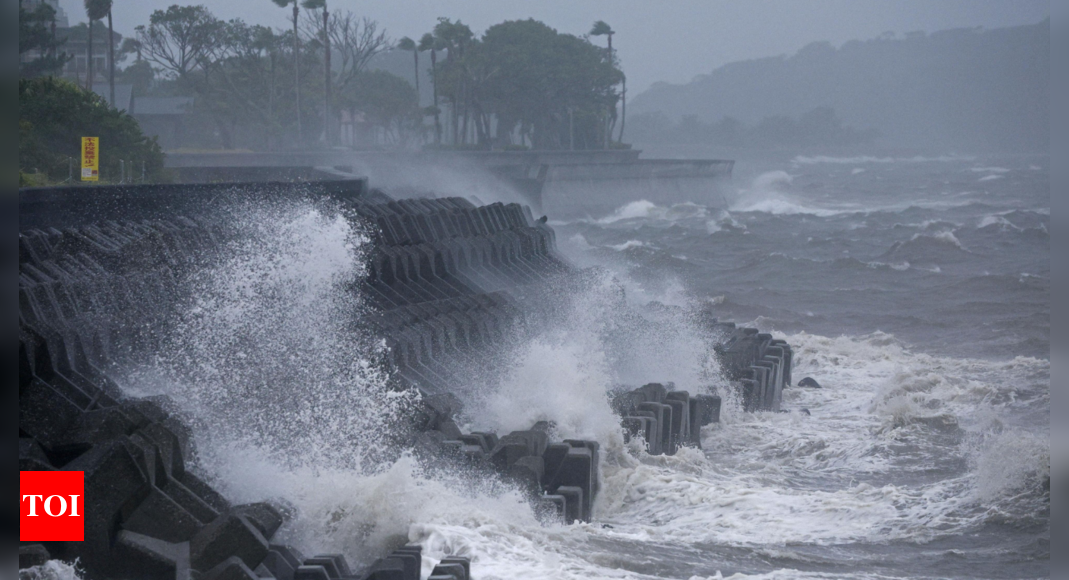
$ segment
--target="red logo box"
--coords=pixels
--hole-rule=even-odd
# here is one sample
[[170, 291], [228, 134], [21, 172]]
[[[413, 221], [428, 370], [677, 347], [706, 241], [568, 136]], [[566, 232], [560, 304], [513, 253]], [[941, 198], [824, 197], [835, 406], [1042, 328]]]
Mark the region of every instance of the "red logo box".
[[20, 541], [84, 541], [84, 471], [20, 471]]

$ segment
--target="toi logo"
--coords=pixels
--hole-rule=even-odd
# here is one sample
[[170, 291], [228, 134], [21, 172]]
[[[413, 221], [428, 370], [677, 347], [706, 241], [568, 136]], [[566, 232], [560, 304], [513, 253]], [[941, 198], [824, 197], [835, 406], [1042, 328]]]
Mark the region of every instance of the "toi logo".
[[20, 541], [84, 541], [84, 471], [20, 471]]

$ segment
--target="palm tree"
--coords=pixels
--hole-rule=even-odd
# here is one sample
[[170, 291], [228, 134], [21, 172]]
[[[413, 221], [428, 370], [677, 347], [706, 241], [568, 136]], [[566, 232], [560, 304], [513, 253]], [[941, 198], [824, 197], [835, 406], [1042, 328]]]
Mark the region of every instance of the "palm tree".
[[422, 51], [430, 50], [431, 54], [433, 99], [435, 126], [435, 141], [436, 145], [440, 145], [441, 141], [441, 127], [439, 114], [437, 84], [436, 52], [439, 47], [439, 42], [432, 33], [425, 33], [421, 38], [418, 49]]
[[118, 108], [115, 101], [115, 73], [114, 50], [114, 39], [113, 24], [111, 7], [112, 1], [108, 0], [108, 9], [107, 14], [109, 35], [108, 36], [108, 49], [109, 71], [109, 86], [110, 102], [113, 107]]
[[84, 0], [84, 5], [88, 18], [87, 61], [87, 69], [86, 90], [92, 90], [94, 72], [93, 69], [93, 27], [94, 21], [101, 19], [110, 12], [111, 0]]
[[415, 87], [417, 96], [419, 95], [419, 66], [418, 59], [419, 49], [416, 44], [415, 41], [408, 37], [403, 37], [398, 41], [397, 48], [407, 51], [412, 51], [414, 56]]
[[303, 135], [301, 119], [300, 90], [300, 75], [299, 71], [300, 53], [300, 49], [298, 27], [299, 5], [298, 0], [272, 0], [277, 5], [283, 8], [292, 3], [293, 35], [294, 72], [296, 109], [297, 139], [298, 143], [303, 142]]
[[324, 98], [324, 139], [328, 145], [331, 144], [331, 130], [330, 126], [331, 112], [331, 49], [329, 29], [329, 12], [327, 4], [327, 0], [303, 0], [302, 4], [304, 8], [312, 10], [317, 9], [322, 9], [323, 15], [322, 31], [324, 48], [325, 89]]
[[[589, 34], [592, 36], [607, 36], [608, 44], [607, 52], [610, 65], [613, 59], [612, 37], [615, 33], [606, 22], [599, 20], [594, 23]], [[605, 124], [605, 147], [609, 149], [609, 143], [611, 140], [611, 130], [609, 124], [609, 117], [612, 117], [615, 111], [610, 111], [609, 115], [606, 119]]]
[[606, 35], [608, 39], [608, 52], [611, 59], [612, 53], [612, 37], [615, 33], [606, 22], [600, 20], [595, 22], [589, 34], [592, 36], [599, 36]]

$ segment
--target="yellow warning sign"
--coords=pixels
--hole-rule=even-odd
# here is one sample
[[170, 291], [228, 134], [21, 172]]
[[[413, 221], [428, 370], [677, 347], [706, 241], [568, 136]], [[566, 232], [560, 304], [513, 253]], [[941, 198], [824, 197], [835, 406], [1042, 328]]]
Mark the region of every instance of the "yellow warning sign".
[[81, 181], [98, 181], [99, 177], [99, 138], [95, 137], [83, 137], [81, 147], [81, 156], [82, 160]]

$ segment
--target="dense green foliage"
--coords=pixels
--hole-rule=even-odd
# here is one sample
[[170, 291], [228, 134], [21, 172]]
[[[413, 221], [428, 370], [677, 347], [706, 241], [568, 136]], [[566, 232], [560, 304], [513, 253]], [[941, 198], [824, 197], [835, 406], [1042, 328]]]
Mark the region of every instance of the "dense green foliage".
[[624, 78], [610, 53], [583, 38], [561, 33], [536, 20], [508, 21], [490, 27], [480, 39], [476, 39], [469, 28], [460, 23], [441, 18], [433, 33], [439, 47], [447, 50], [447, 58], [439, 62], [434, 74], [438, 91], [452, 106], [453, 144], [474, 142], [483, 146], [512, 144], [514, 128], [521, 139], [539, 149], [578, 148], [602, 148], [606, 146], [606, 134], [620, 96], [616, 88]]
[[363, 112], [366, 121], [382, 132], [382, 141], [391, 145], [405, 144], [407, 140], [421, 135], [421, 117], [418, 110], [418, 100], [414, 87], [405, 80], [397, 76], [381, 70], [363, 71], [357, 78], [339, 97], [339, 106], [349, 111], [353, 118]]
[[[613, 146], [623, 76], [611, 49], [611, 28], [594, 26], [596, 34], [609, 34], [609, 49], [592, 44], [587, 37], [563, 34], [536, 20], [508, 21], [492, 26], [480, 38], [461, 22], [442, 18], [418, 43], [405, 37], [395, 48], [412, 53], [411, 81], [382, 70], [369, 70], [371, 60], [392, 45], [373, 21], [335, 10], [329, 13], [323, 0], [273, 0], [276, 5], [295, 8], [290, 30], [217, 19], [206, 7], [174, 5], [155, 12], [118, 51], [122, 59], [137, 54], [133, 63], [118, 72], [118, 81], [133, 84], [135, 100], [142, 97], [186, 97], [186, 104], [156, 100], [151, 126], [170, 148], [274, 150], [329, 145], [408, 147], [428, 142], [458, 148], [596, 149]], [[420, 109], [419, 84], [422, 52], [428, 52], [434, 106]], [[83, 0], [88, 8], [105, 5], [106, 0]], [[135, 114], [148, 114], [134, 106]]]
[[19, 80], [19, 165], [21, 173], [45, 173], [52, 182], [67, 179], [71, 158], [74, 163], [75, 182], [79, 179], [81, 137], [90, 136], [100, 138], [100, 178], [105, 181], [118, 181], [120, 177], [120, 159], [126, 161], [128, 169], [136, 167], [136, 177], [140, 179], [140, 166], [144, 162], [147, 181], [159, 181], [163, 176], [163, 154], [155, 139], [146, 137], [132, 117], [109, 106], [105, 99], [66, 80], [49, 77]]
[[331, 84], [333, 92], [345, 96], [370, 59], [389, 44], [374, 22], [337, 11], [330, 13], [324, 25], [323, 8], [319, 4], [303, 2], [305, 20], [297, 31], [300, 42], [295, 42], [294, 31], [247, 24], [240, 19], [221, 21], [203, 6], [173, 6], [153, 12], [148, 25], [136, 28], [141, 57], [156, 67], [159, 77], [153, 87], [153, 96], [194, 96], [188, 133], [199, 136], [201, 142], [186, 144], [201, 147], [272, 149], [300, 146], [296, 138], [299, 133], [307, 138], [334, 141], [336, 135], [324, 135], [324, 60], [328, 37], [333, 57]]

